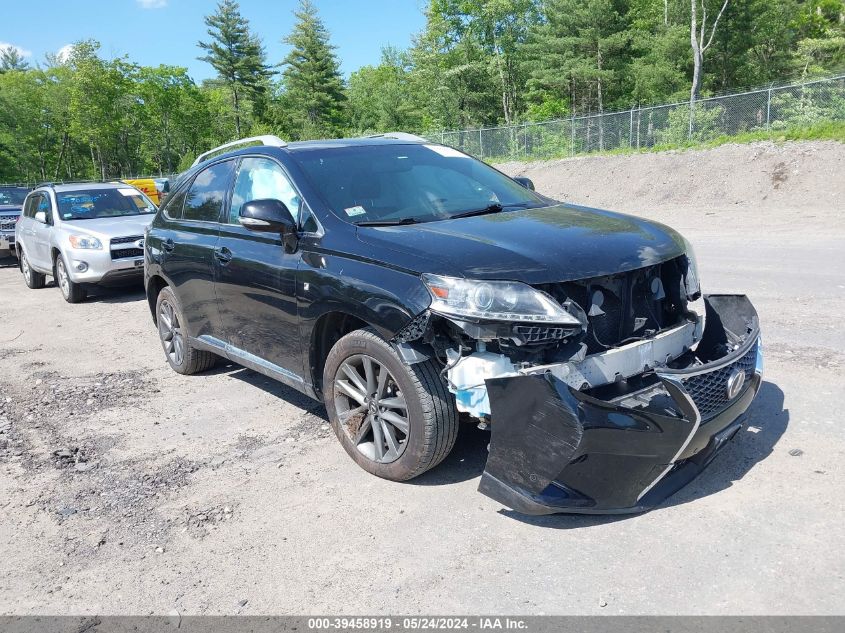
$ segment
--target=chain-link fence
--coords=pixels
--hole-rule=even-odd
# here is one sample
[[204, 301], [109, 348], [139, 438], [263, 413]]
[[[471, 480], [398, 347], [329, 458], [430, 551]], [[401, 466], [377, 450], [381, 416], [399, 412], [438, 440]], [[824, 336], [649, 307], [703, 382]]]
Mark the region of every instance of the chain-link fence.
[[627, 111], [575, 117], [537, 123], [526, 123], [508, 126], [428, 133], [428, 137], [489, 161], [550, 158], [621, 149], [637, 149], [705, 142], [721, 137], [756, 131], [775, 131], [827, 121], [845, 121], [845, 74], [830, 78], [698, 100], [691, 110], [689, 102], [636, 108]]

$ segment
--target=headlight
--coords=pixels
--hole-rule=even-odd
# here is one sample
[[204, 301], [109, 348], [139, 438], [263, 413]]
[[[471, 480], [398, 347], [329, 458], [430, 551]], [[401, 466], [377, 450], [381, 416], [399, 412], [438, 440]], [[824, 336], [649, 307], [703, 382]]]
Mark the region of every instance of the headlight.
[[538, 322], [580, 326], [581, 322], [548, 295], [520, 282], [490, 281], [481, 281], [447, 277], [423, 273], [422, 279], [432, 296], [431, 309], [442, 314], [473, 319], [512, 322]]
[[92, 236], [82, 235], [69, 235], [69, 241], [73, 248], [78, 249], [102, 249], [102, 244], [98, 238]]
[[685, 247], [685, 253], [687, 261], [687, 269], [684, 275], [684, 289], [687, 299], [692, 301], [698, 299], [701, 294], [700, 283], [698, 273], [697, 261], [694, 250], [691, 244], [688, 240], [684, 239]]

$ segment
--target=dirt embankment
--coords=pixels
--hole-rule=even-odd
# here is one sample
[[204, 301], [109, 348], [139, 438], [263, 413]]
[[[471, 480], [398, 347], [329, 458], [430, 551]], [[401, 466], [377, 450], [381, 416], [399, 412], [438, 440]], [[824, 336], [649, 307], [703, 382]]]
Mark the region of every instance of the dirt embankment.
[[[726, 145], [711, 149], [614, 156], [599, 156], [527, 163], [511, 162], [497, 166], [511, 176], [527, 176], [533, 180], [538, 191], [564, 201], [645, 215], [669, 222], [679, 218], [682, 223], [687, 210], [710, 212], [721, 221], [730, 212], [731, 219], [742, 225], [781, 225], [792, 217], [823, 230], [832, 222], [841, 227], [845, 208], [845, 144], [833, 141], [776, 143], [769, 142], [740, 145]], [[772, 215], [773, 211], [792, 211], [797, 215], [782, 214]]]

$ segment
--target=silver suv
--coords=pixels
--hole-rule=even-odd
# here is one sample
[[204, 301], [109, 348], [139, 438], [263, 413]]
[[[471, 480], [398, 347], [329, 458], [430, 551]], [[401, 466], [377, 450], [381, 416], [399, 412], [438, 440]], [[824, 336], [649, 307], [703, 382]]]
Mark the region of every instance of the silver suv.
[[46, 276], [53, 276], [67, 302], [75, 303], [85, 299], [90, 284], [110, 284], [143, 279], [143, 234], [157, 211], [155, 204], [136, 188], [122, 183], [41, 184], [27, 196], [20, 221], [16, 225], [16, 246], [21, 270], [28, 288], [43, 288]]

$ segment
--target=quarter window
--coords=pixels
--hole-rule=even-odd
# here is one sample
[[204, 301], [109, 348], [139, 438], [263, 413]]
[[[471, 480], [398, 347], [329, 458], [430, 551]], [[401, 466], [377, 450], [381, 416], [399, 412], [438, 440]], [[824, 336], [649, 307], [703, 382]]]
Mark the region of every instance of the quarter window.
[[200, 172], [195, 178], [188, 191], [183, 210], [182, 218], [186, 220], [218, 222], [220, 217], [228, 189], [231, 181], [232, 167], [232, 161], [225, 161], [211, 166]]
[[298, 220], [301, 203], [301, 199], [283, 170], [275, 161], [266, 158], [248, 157], [241, 160], [233, 193], [229, 216], [229, 224], [237, 224], [241, 208], [245, 203], [253, 200], [270, 199], [279, 200], [285, 204], [295, 220]]
[[183, 207], [186, 196], [186, 190], [182, 188], [182, 190], [169, 196], [163, 209], [164, 214], [171, 219], [181, 219], [182, 215]]

